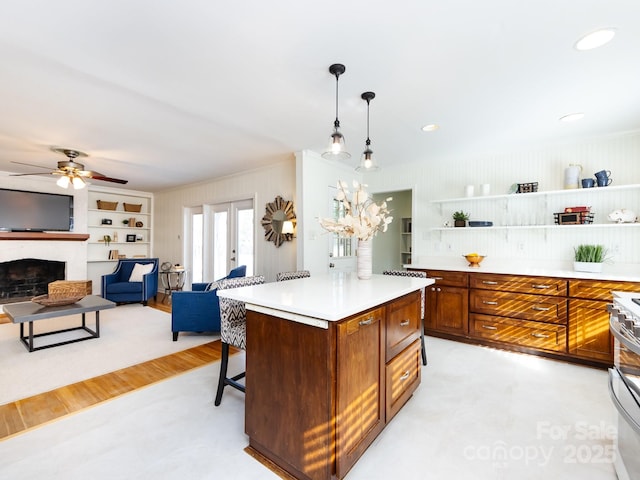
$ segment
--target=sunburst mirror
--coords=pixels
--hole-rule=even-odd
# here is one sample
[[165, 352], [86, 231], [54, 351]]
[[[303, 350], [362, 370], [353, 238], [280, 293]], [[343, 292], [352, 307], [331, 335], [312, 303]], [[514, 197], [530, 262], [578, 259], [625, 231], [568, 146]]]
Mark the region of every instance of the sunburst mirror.
[[266, 204], [265, 214], [260, 222], [265, 230], [265, 240], [273, 242], [277, 248], [285, 241], [291, 241], [293, 238], [293, 227], [296, 221], [293, 202], [285, 200], [280, 196], [277, 196], [274, 201]]

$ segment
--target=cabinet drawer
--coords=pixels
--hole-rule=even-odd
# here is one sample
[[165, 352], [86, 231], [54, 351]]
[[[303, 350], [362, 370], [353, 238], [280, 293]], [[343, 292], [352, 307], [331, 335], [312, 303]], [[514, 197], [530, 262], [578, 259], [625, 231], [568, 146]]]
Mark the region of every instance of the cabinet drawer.
[[612, 291], [640, 291], [640, 283], [628, 282], [602, 281], [592, 280], [569, 280], [569, 296], [573, 298], [582, 298], [586, 299], [612, 301]]
[[470, 277], [470, 287], [473, 288], [535, 294], [567, 296], [567, 280], [544, 277], [503, 275], [491, 274], [472, 274]]
[[473, 289], [470, 294], [470, 312], [510, 317], [539, 321], [558, 323], [566, 323], [567, 317], [567, 298], [540, 295], [518, 294], [507, 292], [492, 291]]
[[421, 349], [420, 340], [418, 339], [403, 351], [386, 365], [386, 422], [389, 422], [392, 417], [397, 413], [410, 397], [420, 383], [421, 377]]
[[459, 287], [468, 287], [468, 283], [469, 275], [464, 272], [449, 271], [431, 270], [426, 271], [428, 277], [436, 280], [435, 285], [441, 285]]
[[509, 343], [527, 347], [536, 348], [561, 352], [566, 352], [566, 327], [538, 322], [500, 318], [486, 315], [472, 314], [470, 318], [470, 333], [473, 337]]
[[386, 346], [386, 362], [394, 357], [415, 340], [419, 336], [421, 309], [421, 293], [416, 291], [392, 302], [387, 307]]

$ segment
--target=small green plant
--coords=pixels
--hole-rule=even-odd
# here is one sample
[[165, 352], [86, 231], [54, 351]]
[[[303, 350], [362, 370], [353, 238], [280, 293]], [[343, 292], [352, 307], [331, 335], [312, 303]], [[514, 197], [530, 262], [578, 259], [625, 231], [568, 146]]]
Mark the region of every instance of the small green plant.
[[602, 245], [596, 245], [584, 244], [574, 248], [575, 255], [574, 259], [576, 262], [603, 263], [606, 259], [607, 249]]
[[129, 221], [129, 219], [125, 219], [123, 221], [122, 219], [122, 223], [125, 225], [128, 225]]
[[465, 221], [469, 219], [469, 214], [464, 212], [465, 211], [457, 211], [452, 214], [453, 219], [459, 221]]

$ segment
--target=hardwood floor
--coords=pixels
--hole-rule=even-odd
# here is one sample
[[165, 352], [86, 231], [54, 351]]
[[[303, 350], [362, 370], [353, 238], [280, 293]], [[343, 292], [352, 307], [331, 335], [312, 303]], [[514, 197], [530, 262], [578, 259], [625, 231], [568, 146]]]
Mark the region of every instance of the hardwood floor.
[[[0, 441], [7, 438], [43, 424], [111, 399], [123, 394], [218, 360], [221, 356], [221, 345], [219, 340], [212, 342], [126, 368], [30, 397], [6, 404], [0, 406]], [[149, 301], [149, 306], [171, 313], [171, 305], [162, 301], [160, 294], [157, 302]], [[232, 348], [231, 354], [239, 352]]]

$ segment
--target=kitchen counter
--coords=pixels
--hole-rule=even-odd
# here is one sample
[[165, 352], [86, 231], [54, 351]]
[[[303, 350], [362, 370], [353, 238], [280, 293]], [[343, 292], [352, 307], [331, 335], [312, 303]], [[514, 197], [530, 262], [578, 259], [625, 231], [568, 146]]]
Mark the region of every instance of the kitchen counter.
[[307, 278], [258, 285], [218, 291], [218, 296], [226, 297], [246, 303], [246, 309], [278, 316], [291, 320], [323, 328], [328, 328], [328, 322], [338, 321], [394, 299], [434, 283], [432, 279], [383, 275], [373, 275], [370, 280], [359, 280], [355, 274], [335, 272], [329, 274], [312, 276]]
[[611, 264], [605, 263], [602, 273], [579, 272], [572, 270], [572, 262], [551, 262], [539, 261], [533, 262], [522, 259], [512, 259], [508, 260], [486, 257], [478, 268], [469, 267], [464, 257], [459, 258], [453, 257], [428, 257], [420, 259], [417, 263], [403, 265], [404, 268], [420, 270], [434, 270], [457, 271], [473, 273], [487, 273], [521, 275], [540, 276], [563, 278], [640, 282], [640, 265], [636, 264], [627, 265]]

